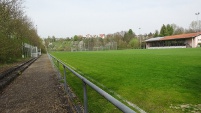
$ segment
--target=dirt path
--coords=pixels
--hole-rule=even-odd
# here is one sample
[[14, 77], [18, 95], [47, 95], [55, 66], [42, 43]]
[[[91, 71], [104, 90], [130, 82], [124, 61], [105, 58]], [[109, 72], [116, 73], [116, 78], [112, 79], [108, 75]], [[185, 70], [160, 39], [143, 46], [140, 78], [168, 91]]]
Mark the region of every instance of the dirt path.
[[65, 95], [60, 87], [56, 78], [56, 75], [52, 67], [47, 55], [43, 55], [38, 59], [27, 69], [12, 83], [0, 94], [0, 113], [63, 113], [72, 112], [65, 96]]

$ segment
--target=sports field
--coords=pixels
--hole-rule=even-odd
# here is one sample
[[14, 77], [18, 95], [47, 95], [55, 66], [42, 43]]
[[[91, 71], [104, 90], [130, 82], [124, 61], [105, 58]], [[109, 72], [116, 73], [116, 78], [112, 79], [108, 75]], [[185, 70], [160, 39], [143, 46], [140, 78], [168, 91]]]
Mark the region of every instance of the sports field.
[[[69, 65], [73, 67], [80, 73], [87, 78], [121, 101], [126, 100], [144, 110], [149, 113], [165, 112], [169, 113], [182, 112], [187, 112], [196, 111], [201, 112], [201, 48], [194, 49], [171, 49], [149, 50], [125, 50], [111, 51], [89, 52], [51, 52], [51, 54], [64, 62]], [[73, 89], [76, 90], [76, 87], [83, 87], [81, 86], [76, 86], [75, 81], [70, 80], [69, 83], [73, 85]], [[112, 112], [109, 110], [107, 111], [110, 107], [104, 107], [104, 110], [97, 110], [100, 112]], [[93, 105], [100, 104], [99, 100], [94, 100]], [[89, 94], [90, 98], [97, 99], [93, 94]], [[92, 112], [98, 107], [92, 107], [90, 112]], [[82, 92], [78, 96], [82, 97]]]

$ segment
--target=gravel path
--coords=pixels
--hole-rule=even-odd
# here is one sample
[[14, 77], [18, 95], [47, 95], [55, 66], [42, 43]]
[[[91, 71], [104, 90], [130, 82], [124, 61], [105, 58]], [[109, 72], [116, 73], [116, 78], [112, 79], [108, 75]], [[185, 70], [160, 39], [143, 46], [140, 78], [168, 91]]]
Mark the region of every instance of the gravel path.
[[49, 60], [47, 55], [43, 55], [38, 59], [29, 67], [12, 83], [8, 86], [6, 88], [0, 95], [0, 113], [71, 113], [72, 111], [70, 105], [67, 100], [68, 100], [63, 91], [56, 78], [57, 77], [55, 73]]

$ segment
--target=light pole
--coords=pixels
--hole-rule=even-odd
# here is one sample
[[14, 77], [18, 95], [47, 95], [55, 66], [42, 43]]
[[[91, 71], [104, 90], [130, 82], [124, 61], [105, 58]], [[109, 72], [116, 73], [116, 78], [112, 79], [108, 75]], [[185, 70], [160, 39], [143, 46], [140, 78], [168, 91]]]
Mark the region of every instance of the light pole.
[[199, 22], [198, 17], [200, 13], [199, 12], [194, 14], [197, 16], [197, 25], [198, 27], [197, 32], [199, 32], [200, 25]]
[[37, 24], [36, 26], [36, 34], [37, 32]]
[[141, 41], [140, 32], [141, 28], [139, 28], [139, 33], [140, 45], [140, 50], [141, 48]]

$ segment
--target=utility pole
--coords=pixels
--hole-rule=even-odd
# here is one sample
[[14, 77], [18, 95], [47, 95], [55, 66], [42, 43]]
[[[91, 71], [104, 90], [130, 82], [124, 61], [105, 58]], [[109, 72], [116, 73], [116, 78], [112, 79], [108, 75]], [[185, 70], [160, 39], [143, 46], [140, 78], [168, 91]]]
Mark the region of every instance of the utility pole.
[[38, 32], [37, 29], [37, 24], [36, 27], [36, 34]]
[[[199, 25], [200, 27], [198, 17], [200, 13], [199, 12], [194, 14], [197, 16], [197, 27], [198, 25], [197, 32], [197, 36], [199, 36]], [[193, 44], [192, 45], [194, 44], [195, 37], [193, 41], [192, 40]]]
[[194, 14], [197, 16], [197, 27], [198, 25], [197, 34], [200, 30], [200, 24], [198, 18], [198, 17], [200, 13], [199, 12]]
[[139, 28], [139, 33], [140, 45], [140, 50], [141, 48], [141, 39], [140, 32], [141, 28]]

